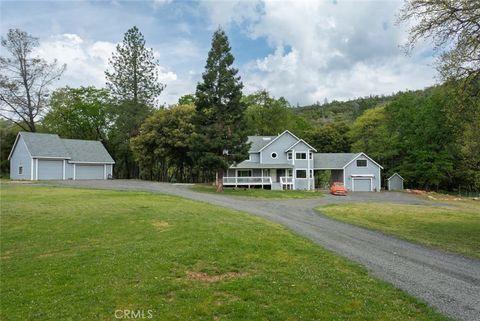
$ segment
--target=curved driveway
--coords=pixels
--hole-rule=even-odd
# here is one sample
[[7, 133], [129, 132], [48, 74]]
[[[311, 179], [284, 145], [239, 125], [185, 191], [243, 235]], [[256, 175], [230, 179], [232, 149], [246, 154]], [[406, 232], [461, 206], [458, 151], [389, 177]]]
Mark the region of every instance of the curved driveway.
[[329, 195], [321, 198], [289, 200], [255, 200], [238, 197], [229, 197], [222, 195], [199, 193], [192, 191], [187, 186], [132, 180], [114, 180], [110, 181], [63, 181], [59, 184], [70, 186], [93, 188], [157, 192], [180, 196], [257, 215], [281, 224], [324, 247], [363, 265], [375, 276], [390, 283], [427, 302], [443, 313], [455, 319], [469, 321], [480, 321], [480, 261], [446, 253], [387, 236], [381, 233], [357, 227], [330, 219], [315, 212], [313, 208], [319, 205], [347, 202], [360, 202], [379, 201], [414, 204], [427, 204], [432, 203], [404, 193], [357, 193], [344, 197], [334, 197]]

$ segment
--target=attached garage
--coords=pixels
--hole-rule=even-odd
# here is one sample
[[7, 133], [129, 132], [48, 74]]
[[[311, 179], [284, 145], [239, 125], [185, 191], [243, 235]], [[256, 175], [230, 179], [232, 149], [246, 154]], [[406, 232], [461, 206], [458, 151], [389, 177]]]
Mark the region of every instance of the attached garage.
[[38, 159], [38, 180], [62, 180], [63, 178], [63, 165], [64, 161], [62, 160], [56, 160]]
[[364, 192], [371, 192], [372, 190], [372, 178], [366, 178], [354, 177], [352, 180], [352, 191], [359, 192], [363, 191]]
[[75, 164], [76, 173], [76, 179], [104, 179], [105, 175], [105, 167], [102, 163], [101, 165], [95, 164]]

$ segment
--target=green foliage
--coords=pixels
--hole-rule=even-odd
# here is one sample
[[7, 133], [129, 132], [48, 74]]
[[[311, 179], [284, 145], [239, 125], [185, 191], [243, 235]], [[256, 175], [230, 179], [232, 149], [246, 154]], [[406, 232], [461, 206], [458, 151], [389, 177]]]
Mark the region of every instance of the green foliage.
[[141, 178], [169, 181], [191, 181], [194, 161], [190, 158], [192, 139], [192, 134], [194, 127], [192, 120], [195, 110], [194, 105], [178, 105], [167, 109], [162, 109], [157, 111], [147, 118], [141, 127], [139, 134], [131, 140], [131, 146], [136, 160], [140, 165], [141, 170], [140, 175]]
[[[406, 205], [386, 203], [369, 203], [353, 204], [331, 205], [317, 208], [321, 213], [342, 221], [364, 227], [381, 231], [407, 240], [476, 258], [480, 258], [480, 222], [478, 218], [480, 211], [480, 206], [479, 202], [465, 200], [455, 201], [445, 206], [445, 200], [441, 200], [442, 205]], [[448, 198], [446, 195], [439, 198]]]
[[262, 90], [251, 95], [245, 96], [242, 100], [247, 106], [246, 114], [247, 130], [250, 135], [276, 135], [288, 129], [298, 135], [302, 135], [309, 126], [307, 122], [301, 117], [296, 115], [287, 100], [282, 97], [278, 99], [270, 97], [268, 91]]
[[0, 118], [0, 177], [7, 177], [10, 170], [9, 165], [8, 157], [10, 153], [14, 143], [17, 135], [21, 128], [10, 121]]
[[326, 123], [322, 125], [318, 125], [310, 130], [306, 131], [303, 137], [307, 142], [317, 149], [318, 153], [329, 153], [350, 152], [350, 141], [348, 135], [349, 129], [348, 125], [344, 122], [339, 121], [339, 122]]
[[131, 101], [136, 104], [153, 105], [156, 99], [164, 89], [164, 85], [158, 82], [158, 61], [155, 60], [153, 50], [145, 48], [145, 40], [142, 34], [135, 25], [127, 31], [124, 36], [123, 43], [117, 45], [116, 50], [109, 62], [111, 69], [104, 72], [107, 80], [107, 86], [113, 97], [118, 101]]
[[225, 170], [235, 162], [244, 161], [248, 156], [247, 132], [245, 118], [245, 104], [241, 101], [242, 95], [242, 84], [238, 75], [238, 70], [232, 67], [234, 60], [226, 33], [219, 28], [214, 34], [212, 40], [212, 47], [208, 54], [206, 67], [202, 77], [202, 81], [198, 83], [196, 91], [196, 112], [194, 117], [195, 131], [193, 142], [193, 156], [201, 167], [217, 170], [219, 191], [223, 188], [221, 181]]
[[43, 129], [49, 132], [57, 134], [64, 138], [95, 140], [105, 141], [108, 133], [111, 120], [110, 112], [111, 108], [107, 89], [97, 89], [93, 87], [86, 87], [74, 88], [66, 87], [57, 90], [52, 94], [49, 111], [42, 121]]

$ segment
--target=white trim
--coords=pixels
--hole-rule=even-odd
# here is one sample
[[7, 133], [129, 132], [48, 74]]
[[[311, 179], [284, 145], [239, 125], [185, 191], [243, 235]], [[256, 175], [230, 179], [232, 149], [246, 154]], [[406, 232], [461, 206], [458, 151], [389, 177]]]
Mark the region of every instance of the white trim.
[[376, 176], [372, 174], [351, 174], [351, 177], [368, 177], [366, 178], [370, 177], [374, 178]]
[[115, 162], [93, 162], [77, 161], [69, 161], [70, 164], [115, 164]]
[[295, 147], [298, 143], [302, 142], [308, 147], [312, 150], [316, 152], [317, 152], [317, 150], [305, 141], [303, 139], [299, 139], [298, 141], [284, 151], [286, 152], [290, 150]]
[[354, 177], [352, 174], [352, 192], [356, 191], [355, 190], [354, 186], [355, 182], [356, 179], [360, 180], [361, 179], [369, 179], [370, 181], [370, 192], [374, 191], [373, 190], [373, 177], [362, 177], [364, 178], [358, 177]]
[[264, 149], [270, 145], [275, 141], [286, 133], [288, 133], [294, 137], [294, 138], [298, 140], [296, 141], [300, 140], [300, 139], [288, 130], [286, 130], [273, 139], [267, 144], [259, 150], [257, 151], [260, 152]]
[[66, 174], [65, 176], [66, 170], [66, 161], [64, 158], [63, 163], [63, 167], [62, 180], [65, 180]]
[[314, 170], [343, 170], [343, 168], [322, 168], [318, 167], [317, 169], [317, 167], [313, 167]]
[[[16, 145], [20, 136], [20, 131], [17, 135], [11, 150], [7, 159], [10, 160], [14, 150], [15, 150]], [[28, 152], [28, 148], [27, 146], [27, 150]]]
[[46, 156], [35, 156], [37, 155], [33, 156], [37, 159], [62, 159], [67, 160], [72, 158], [70, 157], [62, 157]]
[[403, 181], [404, 179], [402, 176], [395, 172], [395, 173], [390, 176], [387, 180], [388, 181], [394, 177], [395, 176], [396, 176], [400, 177]]
[[[352, 160], [345, 165], [344, 166], [343, 168], [347, 167], [349, 165], [354, 161], [360, 156], [362, 155], [371, 161], [382, 169], [384, 169], [381, 165], [376, 162], [371, 158], [363, 152], [361, 152], [355, 156]], [[368, 168], [368, 163], [367, 166]]]
[[33, 182], [34, 178], [34, 160], [35, 159], [31, 158], [31, 179]]
[[106, 175], [107, 169], [106, 170], [107, 164], [104, 164], [104, 173], [103, 177], [104, 175], [104, 180], [108, 179], [107, 178], [107, 173]]
[[378, 168], [378, 190], [376, 191], [381, 192], [381, 187], [382, 183], [381, 172], [380, 168]]
[[76, 165], [74, 162], [73, 167], [73, 180], [76, 180]]
[[[271, 158], [273, 159], [277, 159], [278, 157], [278, 153], [276, 152], [272, 152], [270, 155]], [[273, 157], [273, 155], [274, 154], [277, 156]]]
[[36, 167], [35, 176], [35, 180], [38, 180], [38, 158], [36, 158]]
[[294, 167], [295, 163], [295, 150], [292, 150], [292, 164]]
[[[307, 180], [308, 178], [308, 169], [306, 168], [295, 168], [295, 175], [296, 179], [303, 180]], [[306, 171], [306, 177], [304, 178], [297, 178], [296, 173], [298, 170], [302, 170]]]

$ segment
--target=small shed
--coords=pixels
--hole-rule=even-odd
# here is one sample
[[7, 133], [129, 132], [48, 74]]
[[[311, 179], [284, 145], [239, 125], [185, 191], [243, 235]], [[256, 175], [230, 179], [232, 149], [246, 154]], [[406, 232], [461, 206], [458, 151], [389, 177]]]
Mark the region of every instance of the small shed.
[[388, 178], [388, 190], [403, 190], [404, 188], [404, 179], [398, 173], [394, 173], [393, 175]]

